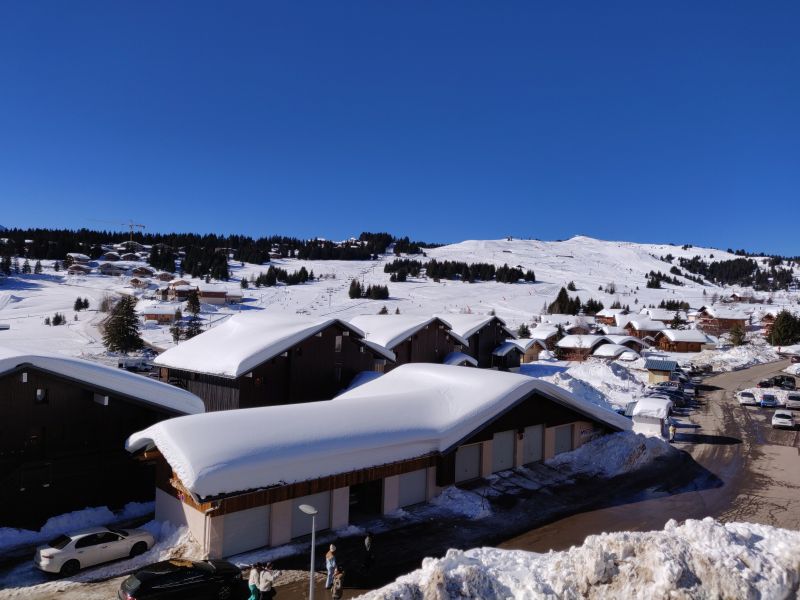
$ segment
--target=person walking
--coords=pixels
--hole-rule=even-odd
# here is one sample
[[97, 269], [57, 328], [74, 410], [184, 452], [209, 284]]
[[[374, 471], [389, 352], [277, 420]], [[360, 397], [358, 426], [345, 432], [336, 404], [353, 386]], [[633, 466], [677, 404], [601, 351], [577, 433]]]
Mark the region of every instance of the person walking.
[[675, 423], [674, 422], [670, 422], [669, 429], [669, 442], [672, 443], [675, 441], [676, 429]]
[[259, 583], [260, 576], [259, 569], [257, 564], [252, 564], [249, 574], [248, 583], [250, 594], [248, 600], [260, 600]]
[[336, 551], [336, 545], [331, 544], [325, 558], [326, 559], [325, 566], [326, 564], [327, 576], [325, 586], [326, 589], [331, 589], [334, 579], [335, 572], [337, 565], [335, 553]]
[[343, 596], [344, 584], [343, 586], [344, 570], [338, 567], [336, 567], [331, 590], [331, 596], [332, 600], [340, 600]]
[[371, 533], [368, 531], [364, 540], [364, 548], [365, 552], [364, 559], [364, 567], [365, 571], [369, 571], [372, 566], [374, 561], [373, 548], [373, 538]]
[[261, 595], [260, 600], [271, 600], [276, 594], [274, 587], [275, 581], [279, 574], [280, 573], [273, 570], [273, 564], [270, 562], [260, 571], [258, 587]]

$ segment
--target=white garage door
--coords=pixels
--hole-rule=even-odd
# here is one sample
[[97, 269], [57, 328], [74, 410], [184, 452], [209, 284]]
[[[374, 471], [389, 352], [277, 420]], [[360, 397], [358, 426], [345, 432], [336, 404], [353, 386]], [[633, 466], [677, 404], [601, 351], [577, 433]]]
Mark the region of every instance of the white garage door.
[[555, 428], [555, 455], [562, 453], [572, 451], [572, 425], [563, 425]]
[[467, 481], [478, 478], [480, 475], [481, 449], [480, 444], [474, 444], [460, 447], [456, 450], [455, 467], [455, 482]]
[[515, 431], [505, 431], [505, 432], [494, 433], [492, 447], [492, 472], [497, 472], [507, 470], [513, 468], [514, 464], [514, 449]]
[[427, 470], [423, 469], [403, 474], [399, 476], [399, 506], [402, 507], [426, 501]]
[[523, 463], [527, 464], [543, 460], [543, 425], [530, 426], [525, 428], [523, 447]]
[[263, 506], [227, 514], [223, 516], [223, 533], [222, 556], [228, 556], [268, 545], [269, 541], [269, 506]]
[[303, 536], [311, 533], [312, 525], [312, 517], [301, 512], [298, 507], [302, 504], [308, 504], [317, 509], [318, 513], [316, 516], [316, 530], [319, 531], [330, 527], [330, 492], [324, 492], [295, 499], [292, 502], [292, 538]]

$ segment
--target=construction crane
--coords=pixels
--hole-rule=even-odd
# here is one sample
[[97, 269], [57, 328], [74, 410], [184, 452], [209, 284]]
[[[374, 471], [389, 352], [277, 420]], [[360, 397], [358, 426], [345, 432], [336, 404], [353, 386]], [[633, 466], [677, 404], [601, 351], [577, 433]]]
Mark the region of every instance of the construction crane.
[[92, 219], [92, 221], [104, 223], [112, 224], [129, 228], [130, 234], [130, 242], [133, 242], [133, 235], [135, 229], [143, 230], [146, 226], [143, 224], [134, 223], [133, 220], [130, 220], [126, 223], [119, 223], [114, 221], [100, 220], [96, 219]]

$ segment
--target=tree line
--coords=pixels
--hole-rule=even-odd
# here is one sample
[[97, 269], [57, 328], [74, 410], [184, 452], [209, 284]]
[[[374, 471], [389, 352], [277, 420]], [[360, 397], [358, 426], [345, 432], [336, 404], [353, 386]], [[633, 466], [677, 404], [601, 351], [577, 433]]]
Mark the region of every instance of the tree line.
[[393, 281], [405, 281], [407, 276], [418, 277], [424, 269], [426, 276], [435, 280], [459, 280], [471, 283], [477, 281], [496, 281], [502, 283], [516, 283], [522, 280], [529, 282], [536, 282], [534, 270], [523, 271], [520, 267], [510, 267], [507, 263], [500, 267], [487, 263], [469, 263], [461, 261], [440, 261], [432, 259], [426, 263], [412, 259], [396, 259], [384, 266], [384, 272], [395, 275]]

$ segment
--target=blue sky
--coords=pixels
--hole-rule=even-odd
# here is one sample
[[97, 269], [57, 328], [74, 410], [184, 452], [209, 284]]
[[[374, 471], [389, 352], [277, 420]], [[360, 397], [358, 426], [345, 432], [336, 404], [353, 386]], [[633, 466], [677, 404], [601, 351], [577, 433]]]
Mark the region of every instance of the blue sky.
[[558, 239], [581, 233], [602, 238], [701, 244], [800, 254], [796, 233], [800, 219], [800, 5], [796, 2], [296, 2], [17, 2], [0, 3], [0, 223], [9, 226], [110, 227], [105, 223], [134, 219], [152, 230], [341, 237], [379, 229], [432, 241], [514, 236]]

